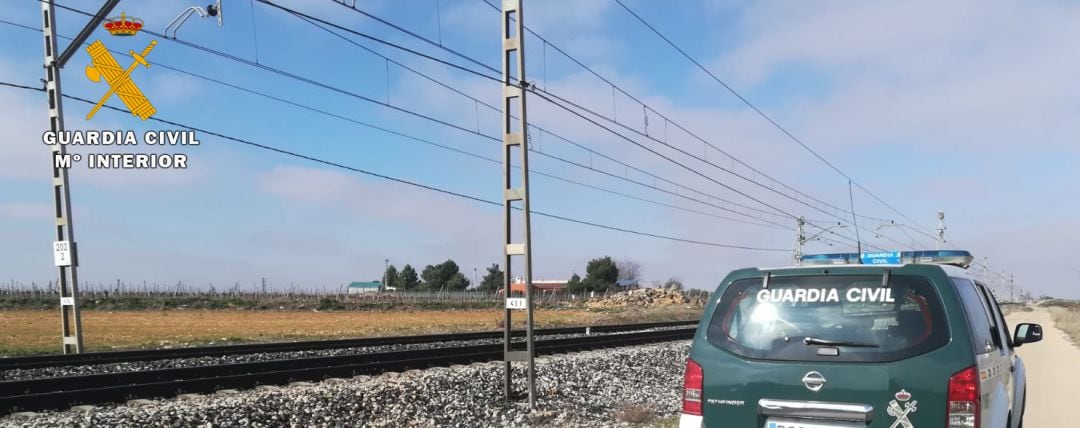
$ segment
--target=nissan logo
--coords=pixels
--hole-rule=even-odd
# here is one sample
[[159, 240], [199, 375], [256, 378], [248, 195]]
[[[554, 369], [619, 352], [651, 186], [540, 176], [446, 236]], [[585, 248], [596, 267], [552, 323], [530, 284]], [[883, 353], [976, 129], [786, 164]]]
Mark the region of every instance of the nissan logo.
[[806, 387], [808, 389], [812, 391], [819, 391], [823, 387], [826, 382], [826, 380], [819, 372], [815, 371], [809, 371], [802, 379], [802, 381]]

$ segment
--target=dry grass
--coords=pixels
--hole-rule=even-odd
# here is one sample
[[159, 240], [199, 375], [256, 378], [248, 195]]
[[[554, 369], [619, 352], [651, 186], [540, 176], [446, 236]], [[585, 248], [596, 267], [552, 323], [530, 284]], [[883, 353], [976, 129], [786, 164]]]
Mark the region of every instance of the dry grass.
[[1012, 313], [1017, 312], [1031, 312], [1035, 310], [1026, 304], [1020, 303], [1006, 303], [1004, 304], [1000, 304], [1000, 308], [1003, 316], [1007, 316]]
[[678, 428], [680, 416], [678, 415], [673, 415], [659, 418], [644, 426], [650, 428]]
[[[123, 349], [195, 346], [209, 344], [403, 335], [494, 330], [503, 317], [500, 309], [486, 310], [434, 311], [377, 311], [355, 312], [185, 310], [161, 311], [82, 311], [84, 338], [88, 351], [100, 351]], [[0, 311], [0, 355], [12, 355], [56, 352], [59, 348], [59, 311], [20, 311]], [[700, 316], [700, 309], [675, 309], [649, 311], [592, 311], [581, 309], [537, 310], [534, 316], [538, 326], [547, 327], [690, 319]], [[515, 312], [515, 324], [524, 325], [524, 313]]]
[[647, 404], [637, 403], [624, 403], [615, 411], [613, 416], [616, 421], [634, 424], [643, 424], [651, 422], [655, 420], [657, 416], [655, 407]]
[[1080, 307], [1069, 308], [1055, 307], [1050, 309], [1056, 327], [1063, 331], [1071, 338], [1073, 343], [1080, 346]]

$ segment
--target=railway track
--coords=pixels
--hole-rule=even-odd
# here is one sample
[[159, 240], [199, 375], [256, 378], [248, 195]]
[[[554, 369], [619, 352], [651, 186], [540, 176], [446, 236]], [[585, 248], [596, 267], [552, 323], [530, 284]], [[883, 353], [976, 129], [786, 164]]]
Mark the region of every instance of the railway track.
[[[0, 371], [23, 369], [147, 361], [184, 358], [215, 357], [242, 354], [322, 350], [402, 344], [440, 343], [445, 342], [490, 339], [501, 339], [503, 335], [502, 331], [361, 338], [353, 339], [266, 343], [144, 350], [99, 352], [63, 355], [62, 354], [4, 358], [0, 358]], [[610, 333], [659, 328], [690, 326], [697, 325], [698, 321], [673, 321], [665, 322], [538, 329], [534, 330], [534, 334], [540, 336], [585, 333], [587, 328], [594, 333]], [[524, 331], [514, 331], [514, 337], [524, 337]]]
[[[224, 389], [240, 389], [263, 385], [279, 385], [297, 381], [308, 381], [359, 375], [502, 360], [503, 344], [481, 344], [350, 355], [291, 359], [88, 375], [46, 378], [0, 382], [0, 415], [16, 412], [62, 409], [77, 405], [122, 402], [132, 399], [170, 397], [187, 393], [206, 393]], [[694, 335], [694, 328], [678, 328], [665, 330], [585, 336], [536, 341], [536, 354], [543, 355], [689, 339]], [[648, 327], [639, 324], [626, 326], [600, 326], [591, 329], [620, 328], [627, 330], [679, 326], [652, 324]], [[582, 333], [585, 328], [577, 328], [569, 332], [564, 329], [545, 329], [546, 335]], [[462, 335], [434, 335], [414, 337], [450, 337], [445, 341], [462, 340]], [[313, 342], [303, 342], [309, 346], [315, 346]]]

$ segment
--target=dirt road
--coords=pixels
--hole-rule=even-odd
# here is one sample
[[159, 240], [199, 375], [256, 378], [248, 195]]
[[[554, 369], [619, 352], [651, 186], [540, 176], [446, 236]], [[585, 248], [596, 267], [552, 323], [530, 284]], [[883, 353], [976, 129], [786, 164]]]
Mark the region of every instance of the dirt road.
[[1027, 370], [1028, 401], [1024, 423], [1026, 427], [1036, 428], [1075, 425], [1080, 419], [1080, 406], [1075, 405], [1080, 398], [1080, 348], [1071, 344], [1063, 332], [1055, 327], [1050, 314], [1044, 309], [1036, 308], [1035, 312], [1017, 312], [1009, 315], [1007, 320], [1011, 328], [1020, 322], [1040, 323], [1044, 329], [1044, 338], [1041, 342], [1023, 346], [1018, 351], [1025, 363]]

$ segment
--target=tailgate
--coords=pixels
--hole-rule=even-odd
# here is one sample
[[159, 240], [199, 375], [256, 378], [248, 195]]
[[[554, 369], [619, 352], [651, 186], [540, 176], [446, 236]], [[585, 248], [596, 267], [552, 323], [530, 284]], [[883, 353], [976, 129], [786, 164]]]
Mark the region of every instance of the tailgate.
[[941, 301], [930, 279], [918, 276], [893, 275], [885, 278], [861, 271], [856, 274], [840, 274], [772, 277], [767, 284], [760, 278], [736, 280], [728, 286], [700, 330], [690, 357], [702, 367], [702, 409], [706, 426], [773, 427], [940, 427], [945, 420], [945, 404], [949, 376], [973, 363], [959, 346], [950, 346], [950, 331]]
[[[939, 426], [944, 420], [945, 387], [950, 370], [927, 370], [907, 364], [874, 365], [858, 364], [792, 364], [746, 361], [736, 364], [725, 364], [719, 361], [698, 361], [709, 359], [699, 355], [694, 358], [702, 367], [704, 375], [703, 410], [707, 426], [709, 421], [730, 421], [731, 426], [747, 426], [778, 427], [891, 427], [894, 422], [904, 419], [915, 426]], [[809, 421], [825, 425], [806, 425]], [[821, 385], [817, 392], [809, 389]]]

